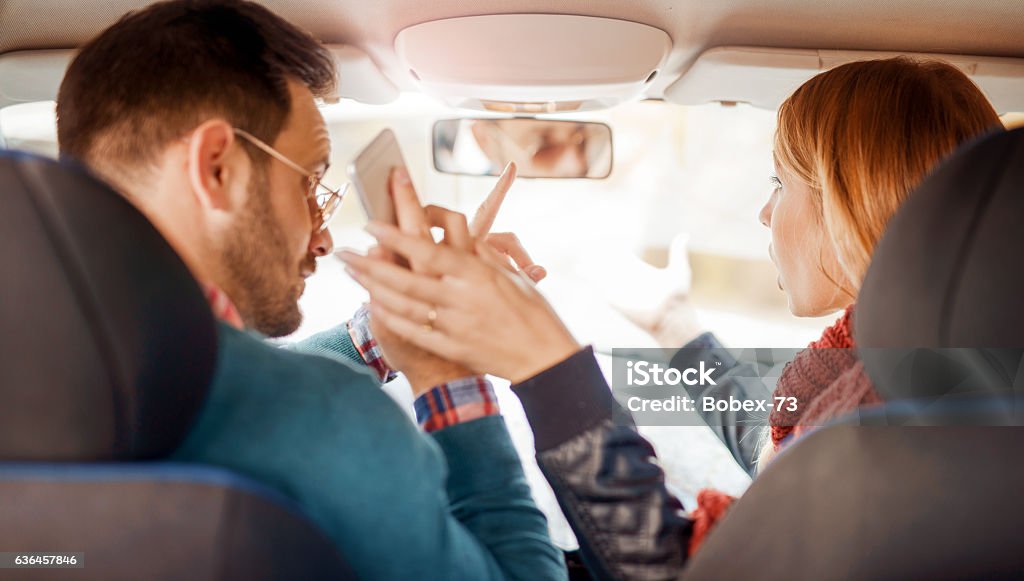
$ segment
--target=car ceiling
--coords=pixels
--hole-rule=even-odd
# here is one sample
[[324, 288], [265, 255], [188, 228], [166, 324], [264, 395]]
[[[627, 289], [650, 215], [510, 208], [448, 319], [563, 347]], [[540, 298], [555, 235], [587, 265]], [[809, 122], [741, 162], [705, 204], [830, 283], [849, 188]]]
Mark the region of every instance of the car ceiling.
[[[485, 0], [479, 1], [456, 0], [275, 0], [261, 2], [277, 13], [308, 30], [326, 43], [353, 44], [365, 50], [392, 81], [403, 89], [413, 89], [413, 81], [399, 65], [394, 52], [394, 38], [402, 28], [433, 20], [463, 16], [511, 13], [547, 13], [584, 15], [623, 19], [647, 24], [667, 31], [674, 46], [661, 76], [648, 89], [647, 98], [659, 98], [666, 86], [677, 79], [703, 51], [717, 46], [738, 45], [763, 47], [862, 50], [1024, 57], [1024, 13], [1020, 0], [830, 0], [723, 0], [709, 1], [633, 0]], [[24, 49], [71, 48], [79, 46], [128, 11], [145, 6], [150, 2], [127, 0], [0, 0], [0, 53]]]

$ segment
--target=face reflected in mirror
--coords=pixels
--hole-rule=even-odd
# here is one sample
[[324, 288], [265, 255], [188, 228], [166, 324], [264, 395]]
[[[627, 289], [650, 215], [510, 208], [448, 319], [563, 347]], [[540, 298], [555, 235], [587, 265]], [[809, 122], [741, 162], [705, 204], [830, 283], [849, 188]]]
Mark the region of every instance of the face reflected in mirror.
[[497, 176], [509, 162], [516, 162], [520, 177], [549, 178], [606, 178], [610, 172], [612, 161], [611, 132], [609, 126], [599, 123], [512, 118], [508, 119], [458, 119], [438, 121], [434, 127], [434, 152], [435, 168], [444, 173], [486, 176]]

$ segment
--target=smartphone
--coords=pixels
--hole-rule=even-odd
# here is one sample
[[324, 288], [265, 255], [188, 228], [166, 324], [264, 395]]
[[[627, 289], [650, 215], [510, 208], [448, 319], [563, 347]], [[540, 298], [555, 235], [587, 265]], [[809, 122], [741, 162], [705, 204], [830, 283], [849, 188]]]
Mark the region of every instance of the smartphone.
[[396, 168], [407, 168], [394, 133], [389, 129], [385, 129], [373, 139], [347, 167], [347, 172], [356, 190], [362, 205], [370, 219], [397, 225], [397, 216], [394, 203], [389, 188], [389, 180], [392, 170]]

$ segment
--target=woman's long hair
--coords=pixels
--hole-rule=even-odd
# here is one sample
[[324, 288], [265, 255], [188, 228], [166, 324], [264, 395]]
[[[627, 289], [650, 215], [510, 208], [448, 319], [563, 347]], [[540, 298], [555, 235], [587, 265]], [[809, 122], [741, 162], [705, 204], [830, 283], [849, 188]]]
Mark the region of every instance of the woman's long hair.
[[937, 61], [921, 61], [902, 57], [849, 63], [817, 75], [797, 89], [780, 107], [774, 152], [779, 163], [816, 192], [822, 218], [847, 281], [839, 286], [855, 297], [874, 249], [889, 219], [912, 190], [937, 163], [963, 143], [1001, 126], [999, 117], [979, 88], [956, 67]]

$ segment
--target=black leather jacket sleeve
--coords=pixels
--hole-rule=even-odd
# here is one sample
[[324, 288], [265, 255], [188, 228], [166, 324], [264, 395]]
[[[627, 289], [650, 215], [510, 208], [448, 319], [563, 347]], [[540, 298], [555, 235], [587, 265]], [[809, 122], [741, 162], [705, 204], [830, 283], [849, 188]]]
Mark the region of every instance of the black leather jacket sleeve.
[[521, 400], [534, 432], [538, 461], [579, 541], [582, 557], [593, 575], [600, 579], [676, 579], [686, 563], [693, 523], [685, 516], [681, 503], [667, 491], [663, 470], [657, 465], [653, 448], [636, 430], [627, 412], [617, 405], [589, 347], [559, 364], [512, 388]]

